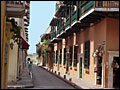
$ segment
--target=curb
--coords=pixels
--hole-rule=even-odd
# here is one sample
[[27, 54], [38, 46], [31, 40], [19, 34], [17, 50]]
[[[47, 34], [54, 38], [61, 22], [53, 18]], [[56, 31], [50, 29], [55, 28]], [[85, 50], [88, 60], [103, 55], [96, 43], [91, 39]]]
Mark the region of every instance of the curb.
[[33, 85], [15, 85], [11, 86], [8, 86], [8, 89], [15, 89], [22, 88], [20, 89], [25, 88], [33, 88], [35, 86]]
[[38, 66], [50, 73], [62, 80], [72, 86], [76, 89], [83, 89], [83, 88], [79, 86], [74, 83], [69, 81], [69, 80], [62, 78], [64, 77], [59, 76], [56, 74], [46, 69], [41, 66]]
[[33, 88], [34, 86], [33, 80], [32, 76], [33, 76], [31, 72], [30, 78], [31, 78], [30, 82], [32, 83], [28, 85], [16, 84], [14, 84], [8, 85], [8, 89], [20, 89], [29, 88]]

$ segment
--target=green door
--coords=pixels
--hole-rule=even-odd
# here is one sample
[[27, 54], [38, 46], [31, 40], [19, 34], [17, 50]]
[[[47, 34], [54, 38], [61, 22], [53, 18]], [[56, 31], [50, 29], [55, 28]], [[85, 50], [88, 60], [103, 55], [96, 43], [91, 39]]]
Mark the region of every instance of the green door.
[[80, 74], [80, 78], [82, 78], [82, 57], [80, 57], [79, 67], [80, 71], [79, 76]]

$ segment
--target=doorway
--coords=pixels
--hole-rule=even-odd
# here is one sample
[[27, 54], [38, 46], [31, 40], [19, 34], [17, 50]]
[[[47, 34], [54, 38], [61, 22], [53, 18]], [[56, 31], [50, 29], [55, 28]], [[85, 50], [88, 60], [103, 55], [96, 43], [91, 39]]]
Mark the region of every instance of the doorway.
[[[118, 74], [119, 76], [118, 70], [119, 72], [119, 51], [108, 51], [109, 57], [109, 67], [108, 80], [108, 88], [119, 88], [119, 79], [117, 78], [119, 78]], [[117, 67], [116, 68], [116, 66], [117, 66]]]
[[97, 85], [102, 85], [102, 57], [98, 57], [97, 64]]
[[79, 60], [79, 78], [82, 79], [82, 65], [83, 55], [80, 55]]
[[119, 87], [119, 65], [120, 67], [119, 57], [113, 57], [113, 61], [114, 65], [113, 70], [113, 88], [114, 88], [118, 89]]

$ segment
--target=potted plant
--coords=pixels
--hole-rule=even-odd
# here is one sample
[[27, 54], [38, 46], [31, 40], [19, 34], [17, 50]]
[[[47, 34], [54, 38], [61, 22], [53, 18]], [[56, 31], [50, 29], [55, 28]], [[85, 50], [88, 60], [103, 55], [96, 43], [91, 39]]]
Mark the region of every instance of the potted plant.
[[12, 26], [12, 29], [11, 27], [10, 32], [13, 32], [14, 33], [12, 37], [12, 38], [14, 41], [15, 42], [19, 45], [20, 44], [19, 40], [22, 27], [17, 25], [17, 22], [15, 22], [15, 19], [9, 19], [11, 20], [7, 19], [8, 22], [11, 22]]

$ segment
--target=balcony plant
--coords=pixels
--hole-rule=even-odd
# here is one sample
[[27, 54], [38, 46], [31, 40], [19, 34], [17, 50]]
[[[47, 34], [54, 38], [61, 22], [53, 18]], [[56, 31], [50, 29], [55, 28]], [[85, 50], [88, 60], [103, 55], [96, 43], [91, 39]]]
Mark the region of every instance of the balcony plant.
[[10, 32], [14, 32], [14, 36], [13, 34], [12, 38], [14, 41], [15, 42], [19, 45], [20, 44], [19, 40], [20, 36], [20, 34], [22, 27], [17, 25], [17, 22], [15, 22], [15, 19], [9, 19], [11, 20], [7, 19], [8, 22], [11, 22], [12, 26], [12, 29], [11, 27]]

